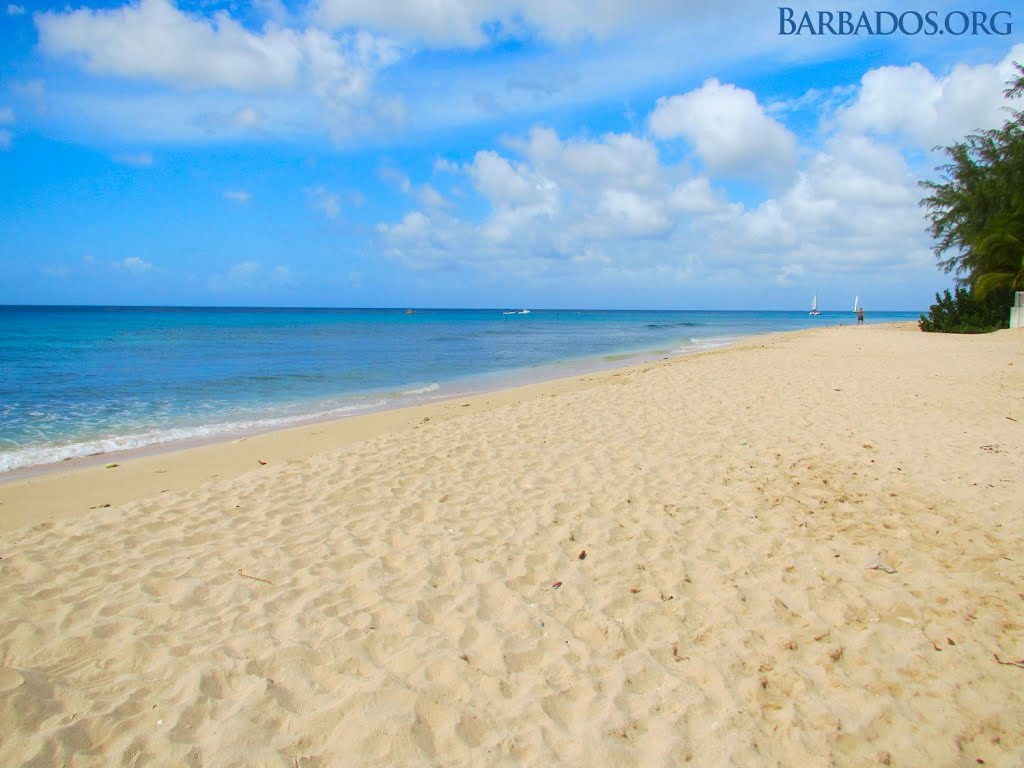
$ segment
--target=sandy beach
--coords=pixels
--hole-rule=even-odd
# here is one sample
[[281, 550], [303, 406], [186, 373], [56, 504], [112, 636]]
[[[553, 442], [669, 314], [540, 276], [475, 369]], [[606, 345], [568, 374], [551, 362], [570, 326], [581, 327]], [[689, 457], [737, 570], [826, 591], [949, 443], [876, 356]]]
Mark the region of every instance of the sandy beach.
[[730, 348], [466, 399], [292, 429], [232, 442], [0, 483], [0, 765], [327, 766], [1024, 765], [1024, 667], [1024, 590], [1024, 331], [967, 337], [920, 333], [913, 324], [840, 327], [752, 338]]

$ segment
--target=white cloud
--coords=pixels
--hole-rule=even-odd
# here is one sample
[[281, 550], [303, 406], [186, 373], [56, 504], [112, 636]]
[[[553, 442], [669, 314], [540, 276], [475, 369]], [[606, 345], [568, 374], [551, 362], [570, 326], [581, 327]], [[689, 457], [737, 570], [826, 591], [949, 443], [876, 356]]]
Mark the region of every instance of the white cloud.
[[498, 205], [517, 205], [541, 203], [550, 196], [550, 186], [545, 178], [530, 173], [528, 169], [521, 165], [517, 168], [495, 151], [479, 151], [473, 161], [467, 168], [467, 172], [477, 189], [491, 202]]
[[153, 155], [147, 152], [142, 152], [138, 153], [122, 153], [114, 155], [112, 160], [119, 164], [140, 167], [150, 167], [153, 163]]
[[[918, 200], [917, 180], [898, 147], [862, 136], [835, 135], [820, 148], [805, 147], [806, 161], [768, 198], [746, 205], [728, 199], [710, 177], [664, 161], [653, 141], [631, 134], [608, 134], [597, 139], [561, 139], [552, 129], [536, 128], [525, 138], [504, 141], [513, 154], [487, 149], [478, 151], [471, 162], [457, 168], [447, 161], [435, 162], [434, 172], [463, 174], [490, 208], [484, 216], [421, 207], [393, 223], [380, 223], [377, 232], [384, 253], [412, 268], [429, 269], [464, 267], [518, 274], [609, 280], [698, 281], [742, 279], [796, 288], [826, 275], [846, 275], [862, 269], [919, 269], [933, 263]], [[787, 131], [779, 141], [796, 164], [796, 139]], [[708, 166], [731, 168], [731, 164], [714, 157]]]
[[1003, 89], [1006, 83], [1015, 73], [1012, 66], [1014, 61], [1024, 61], [1024, 44], [1017, 44], [998, 64], [956, 65], [946, 76], [938, 77], [918, 63], [902, 67], [889, 66], [870, 70], [862, 77], [859, 92], [853, 103], [839, 112], [838, 123], [843, 130], [853, 134], [868, 132], [893, 136], [927, 148], [956, 140], [971, 132], [1001, 125], [1005, 120]]
[[227, 274], [239, 277], [243, 277], [254, 274], [262, 270], [262, 266], [256, 261], [249, 260], [233, 265]]
[[309, 62], [309, 66], [315, 87], [327, 103], [363, 100], [368, 95], [373, 72], [388, 67], [399, 59], [400, 55], [398, 46], [385, 38], [376, 37], [362, 30], [343, 36], [340, 42], [320, 29], [312, 28], [306, 30], [304, 37], [304, 46]]
[[651, 142], [630, 134], [607, 134], [599, 140], [576, 140], [562, 141], [552, 129], [537, 128], [531, 131], [528, 143], [516, 145], [541, 172], [569, 180], [574, 187], [614, 186], [618, 188], [641, 189], [649, 188], [659, 182], [661, 172], [657, 149]]
[[[63, 10], [37, 14], [41, 50], [104, 78], [75, 80], [74, 87], [64, 88], [60, 69], [53, 73], [52, 114], [72, 132], [91, 134], [96, 130], [133, 142], [287, 137], [296, 138], [326, 134], [339, 143], [351, 143], [367, 135], [384, 140], [408, 125], [421, 132], [475, 123], [485, 116], [475, 98], [484, 93], [506, 115], [531, 117], [541, 110], [626, 99], [659, 83], [735, 65], [737, 58], [774, 61], [775, 51], [790, 59], [809, 55], [776, 34], [751, 0], [723, 0], [712, 8], [666, 0], [564, 0], [398, 0], [384, 4], [367, 0], [327, 0], [296, 4], [265, 0], [246, 12], [240, 3], [139, 0], [107, 10]], [[514, 36], [529, 42], [520, 55], [478, 59], [460, 58], [437, 67], [423, 46], [487, 42], [500, 46]], [[260, 112], [257, 125], [239, 125], [232, 119], [235, 111], [249, 104]], [[147, 81], [130, 89], [110, 89], [105, 76]], [[717, 45], [723, 15], [730, 16], [730, 46]], [[846, 42], [818, 40], [813, 56]], [[224, 91], [241, 91], [247, 104], [239, 104]], [[413, 62], [408, 66], [392, 66], [401, 56]], [[427, 67], [414, 65], [425, 56]]]
[[331, 220], [336, 219], [340, 212], [341, 207], [339, 196], [322, 186], [311, 188], [307, 188], [306, 192], [311, 205], [314, 209], [318, 210], [327, 218]]
[[796, 166], [796, 138], [788, 129], [765, 112], [753, 92], [710, 78], [698, 89], [685, 94], [658, 99], [655, 109], [649, 117], [650, 130], [660, 139], [685, 138], [692, 143], [710, 173], [740, 177], [761, 177], [786, 178]]
[[[624, 244], [668, 238], [680, 222], [686, 223], [690, 211], [722, 206], [705, 180], [691, 179], [673, 183], [681, 172], [661, 166], [656, 147], [645, 139], [627, 134], [608, 134], [596, 140], [563, 140], [552, 129], [536, 128], [524, 139], [507, 142], [522, 158], [514, 160], [494, 150], [478, 151], [471, 162], [457, 168], [489, 206], [489, 213], [477, 223], [437, 210], [433, 194], [419, 195], [424, 210], [410, 212], [397, 223], [380, 225], [377, 232], [388, 254], [417, 269], [460, 263], [534, 263], [537, 268], [554, 263], [606, 263], [606, 248], [625, 248]], [[455, 167], [447, 161], [434, 165], [440, 172], [455, 173]]]
[[443, 157], [439, 157], [435, 159], [433, 170], [436, 173], [458, 173], [459, 169], [459, 165]]
[[154, 270], [154, 265], [150, 262], [138, 257], [128, 257], [118, 262], [115, 262], [114, 267], [125, 269], [134, 275], [140, 275], [148, 272]]
[[808, 110], [814, 110], [821, 114], [832, 114], [847, 103], [858, 91], [858, 86], [853, 84], [842, 84], [827, 89], [811, 88], [802, 94], [793, 98], [774, 101], [766, 105], [765, 110], [770, 115], [781, 115]]
[[708, 238], [719, 267], [742, 269], [799, 263], [809, 276], [825, 274], [836, 275], [868, 266], [908, 266], [930, 259], [929, 246], [919, 206], [916, 179], [897, 148], [863, 138], [838, 136], [816, 153], [784, 192], [749, 209], [732, 208], [727, 215], [699, 224], [704, 236]]
[[25, 8], [20, 5], [9, 3], [6, 7], [7, 15], [12, 16], [17, 16], [25, 14]]
[[[420, 270], [449, 268], [461, 263], [475, 260], [476, 253], [460, 250], [464, 246], [471, 246], [479, 242], [479, 235], [470, 224], [438, 211], [427, 213], [420, 211], [408, 212], [400, 221], [393, 224], [378, 224], [377, 230], [385, 255], [413, 269]], [[487, 263], [485, 259], [480, 259], [482, 265]]]
[[723, 208], [722, 198], [714, 192], [707, 177], [699, 177], [684, 181], [673, 189], [668, 199], [668, 207], [674, 212], [691, 214], [712, 213]]
[[418, 188], [417, 195], [422, 205], [428, 208], [437, 208], [444, 207], [447, 203], [443, 195], [432, 186], [428, 184], [424, 184]]
[[218, 12], [211, 22], [182, 13], [169, 0], [141, 0], [136, 4], [103, 10], [79, 9], [68, 13], [46, 12], [35, 15], [42, 50], [49, 55], [78, 57], [87, 71], [97, 74], [153, 79], [161, 82], [190, 87], [225, 87], [243, 90], [257, 90], [288, 86], [294, 83], [302, 56], [299, 39], [293, 31], [269, 27], [262, 36], [249, 32], [225, 12]]
[[338, 141], [351, 134], [369, 130], [376, 125], [388, 126], [400, 124], [404, 119], [404, 105], [399, 97], [375, 99], [371, 93], [376, 72], [393, 64], [399, 59], [399, 49], [394, 43], [361, 30], [344, 35], [338, 40], [319, 29], [311, 28], [305, 31], [303, 41], [313, 90], [325, 109], [329, 133]]
[[667, 214], [662, 200], [650, 198], [637, 192], [625, 190], [608, 189], [603, 191], [596, 211], [610, 231], [614, 230], [619, 236], [656, 236], [668, 233], [673, 225]]
[[[252, 103], [224, 108], [222, 99], [215, 109], [194, 110], [188, 119], [172, 119], [169, 123], [190, 125], [208, 135], [244, 136], [298, 121], [340, 139], [378, 125], [399, 125], [404, 118], [404, 105], [400, 97], [375, 98], [372, 90], [376, 73], [398, 61], [401, 51], [392, 41], [357, 29], [335, 36], [315, 27], [296, 29], [280, 26], [279, 9], [273, 2], [265, 9], [270, 20], [260, 32], [249, 31], [223, 9], [211, 17], [183, 12], [168, 0], [142, 0], [113, 9], [37, 13], [35, 17], [42, 52], [52, 57], [67, 57], [91, 74], [152, 81], [179, 90], [213, 89], [245, 92], [252, 100], [263, 94], [268, 113]], [[107, 104], [87, 103], [84, 108], [96, 114], [110, 111]], [[139, 113], [140, 93], [119, 98], [130, 102]], [[195, 96], [178, 102], [179, 109], [195, 108]], [[165, 110], [176, 101], [164, 97], [161, 107]]]
[[288, 266], [280, 265], [270, 268], [255, 260], [246, 260], [232, 265], [227, 271], [211, 275], [208, 281], [208, 287], [213, 291], [222, 292], [251, 291], [270, 288], [276, 288], [285, 286], [290, 282], [291, 274]]
[[244, 205], [250, 202], [252, 195], [248, 191], [242, 190], [231, 190], [223, 193], [225, 199]]

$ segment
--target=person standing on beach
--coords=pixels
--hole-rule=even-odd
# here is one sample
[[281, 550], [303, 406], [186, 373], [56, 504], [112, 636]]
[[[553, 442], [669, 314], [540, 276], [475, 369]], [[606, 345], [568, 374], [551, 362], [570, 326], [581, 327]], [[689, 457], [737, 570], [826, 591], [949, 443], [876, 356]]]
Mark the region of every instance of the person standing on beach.
[[864, 310], [862, 306], [857, 309], [857, 324], [860, 325], [864, 323]]

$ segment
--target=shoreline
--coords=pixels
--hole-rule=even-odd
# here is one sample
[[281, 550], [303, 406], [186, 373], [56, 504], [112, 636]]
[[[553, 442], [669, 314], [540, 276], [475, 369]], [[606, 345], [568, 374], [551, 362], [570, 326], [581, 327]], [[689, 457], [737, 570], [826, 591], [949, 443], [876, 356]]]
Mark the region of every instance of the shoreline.
[[[642, 362], [664, 355], [684, 354], [754, 336], [820, 326], [817, 318], [809, 319], [802, 313], [668, 311], [538, 312], [537, 320], [496, 322], [493, 317], [447, 310], [420, 322], [382, 325], [375, 333], [393, 327], [401, 332], [383, 332], [381, 349], [395, 354], [371, 354], [357, 347], [351, 359], [341, 356], [317, 329], [325, 320], [315, 313], [297, 325], [279, 320], [273, 339], [295, 327], [296, 336], [283, 336], [273, 343], [250, 339], [237, 354], [222, 349], [218, 355], [234, 361], [203, 375], [203, 367], [188, 362], [192, 353], [199, 359], [217, 348], [219, 335], [208, 332], [221, 322], [198, 312], [197, 348], [190, 352], [171, 344], [172, 354], [154, 340], [153, 330], [166, 327], [173, 336], [175, 324], [158, 312], [153, 318], [140, 308], [141, 321], [118, 321], [128, 335], [139, 332], [142, 361], [153, 355], [153, 372], [145, 365], [135, 373], [90, 374], [87, 355], [80, 371], [59, 362], [63, 356], [51, 354], [15, 367], [8, 388], [14, 399], [5, 412], [4, 444], [0, 453], [0, 479], [40, 474], [53, 466], [77, 467], [91, 463], [241, 438], [284, 428], [433, 401], [433, 394], [457, 397]], [[298, 345], [298, 354], [264, 365], [256, 354], [264, 343], [270, 353], [286, 342]], [[113, 371], [121, 367], [110, 340], [93, 355]], [[353, 314], [361, 320], [338, 320], [337, 331], [344, 337], [369, 322], [362, 311]], [[263, 323], [242, 313], [231, 320], [243, 335]], [[104, 324], [88, 315], [82, 317], [83, 335], [100, 332]], [[12, 331], [28, 333], [39, 324], [18, 315]], [[850, 320], [843, 312], [819, 320], [827, 326]], [[466, 350], [453, 355], [439, 345], [444, 338]], [[40, 366], [51, 374], [36, 381], [30, 372]], [[886, 317], [884, 312], [877, 322], [910, 321], [911, 317]], [[427, 346], [421, 355], [408, 353], [421, 342]], [[541, 345], [533, 352], [511, 350], [531, 348], [534, 337]], [[321, 344], [325, 356], [310, 355]], [[408, 331], [414, 338], [400, 342]], [[524, 333], [524, 343], [513, 343]]]
[[[601, 378], [636, 368], [737, 348], [756, 339], [823, 330], [821, 328], [707, 339], [711, 347], [667, 354], [659, 350], [625, 354], [633, 360], [627, 364], [601, 357], [609, 365], [492, 389], [452, 394], [417, 404], [375, 408], [344, 416], [331, 416], [243, 433], [226, 433], [68, 459], [58, 462], [22, 467], [0, 474], [0, 532], [43, 522], [51, 522], [90, 510], [116, 506], [138, 498], [179, 491], [203, 480], [233, 478], [264, 465], [304, 460], [321, 451], [347, 446], [386, 433], [401, 431], [430, 420], [452, 418], [462, 414], [486, 411], [522, 400], [576, 391]], [[552, 367], [576, 367], [589, 358], [546, 364]], [[77, 500], [85, 497], [91, 501], [87, 507]], [[497, 374], [475, 374], [482, 378]]]
[[[677, 345], [671, 349], [645, 349], [566, 359], [543, 363], [527, 368], [516, 368], [471, 374], [455, 379], [433, 382], [425, 387], [437, 386], [455, 390], [432, 396], [424, 392], [383, 389], [343, 395], [338, 398], [381, 401], [345, 412], [350, 405], [336, 407], [327, 413], [313, 412], [307, 415], [279, 418], [280, 423], [225, 429], [205, 434], [159, 440], [142, 445], [97, 452], [41, 463], [24, 465], [0, 472], [0, 484], [49, 474], [86, 468], [105, 463], [116, 462], [247, 439], [280, 431], [311, 426], [486, 394], [529, 385], [638, 365], [657, 359], [695, 354], [739, 343], [748, 338], [774, 333], [770, 331], [763, 334], [714, 337], [690, 341], [692, 350]], [[205, 429], [201, 424], [190, 429]], [[308, 401], [311, 407], [318, 401]]]

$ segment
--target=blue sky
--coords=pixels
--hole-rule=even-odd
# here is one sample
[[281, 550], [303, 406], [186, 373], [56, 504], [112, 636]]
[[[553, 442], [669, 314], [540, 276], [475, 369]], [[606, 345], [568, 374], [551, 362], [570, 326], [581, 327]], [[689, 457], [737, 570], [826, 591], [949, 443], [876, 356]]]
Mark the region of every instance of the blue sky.
[[[936, 146], [1004, 121], [1002, 87], [1024, 55], [1024, 14], [1006, 3], [878, 2], [868, 9], [898, 15], [930, 12], [957, 31], [965, 13], [997, 13], [1004, 34], [780, 35], [779, 7], [759, 2], [686, 3], [681, 0], [312, 0], [298, 3], [147, 0], [82, 4], [0, 2], [0, 303], [316, 306], [394, 306], [801, 309], [816, 292], [822, 309], [848, 309], [857, 293], [867, 309], [924, 309], [951, 278], [937, 271], [919, 202], [918, 180], [935, 176]], [[797, 19], [825, 6], [792, 4]], [[835, 6], [858, 14], [866, 5]]]

